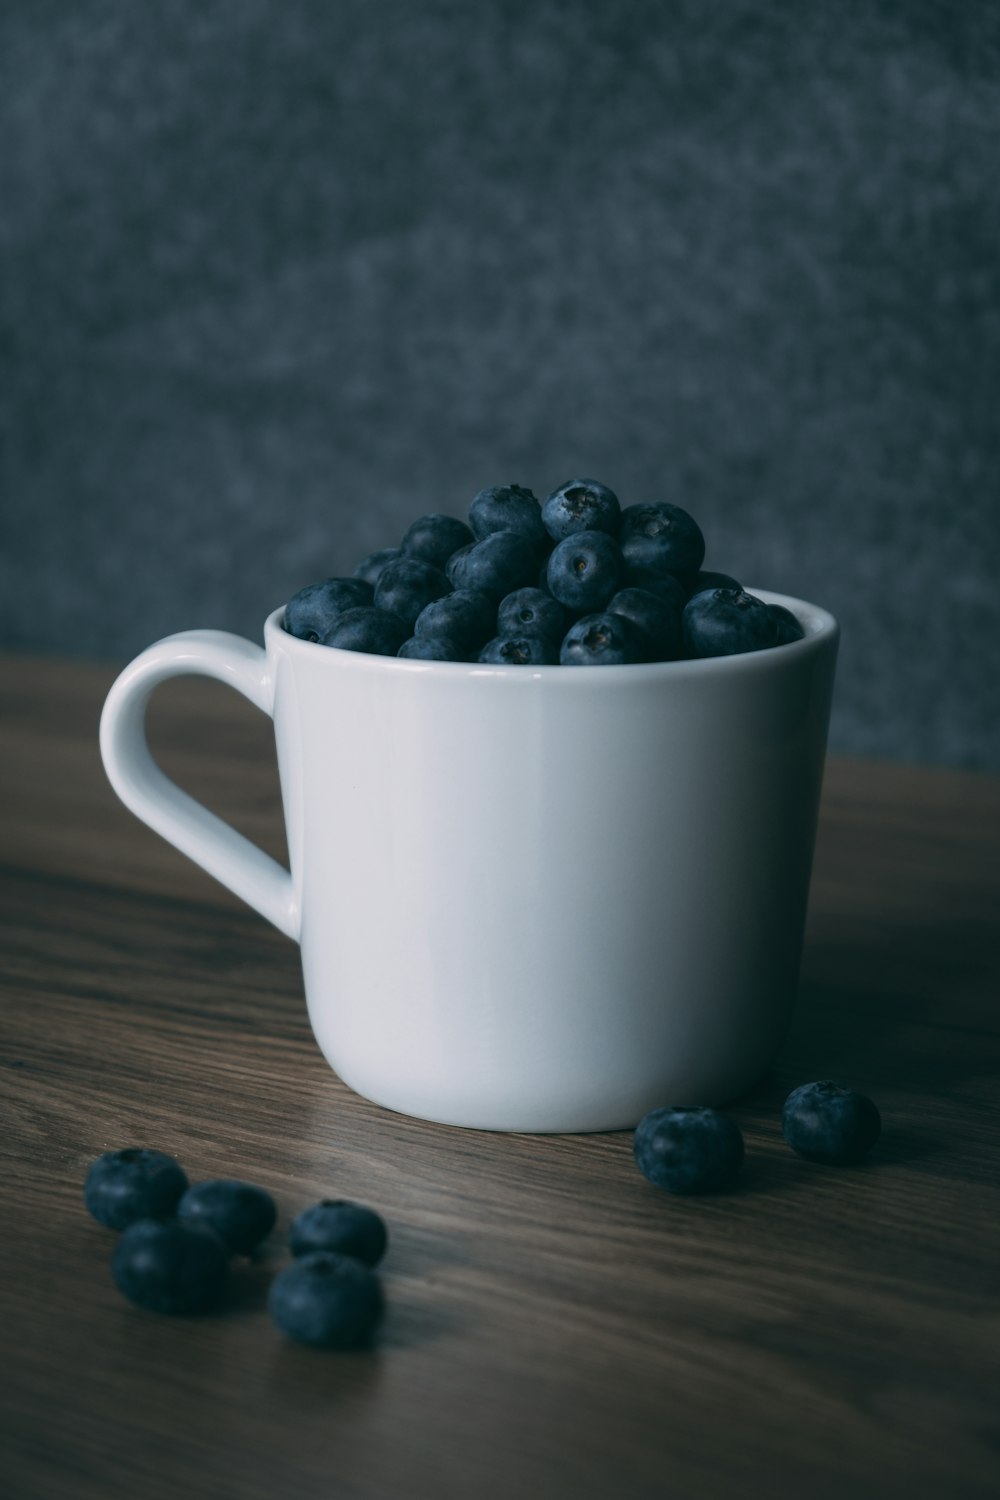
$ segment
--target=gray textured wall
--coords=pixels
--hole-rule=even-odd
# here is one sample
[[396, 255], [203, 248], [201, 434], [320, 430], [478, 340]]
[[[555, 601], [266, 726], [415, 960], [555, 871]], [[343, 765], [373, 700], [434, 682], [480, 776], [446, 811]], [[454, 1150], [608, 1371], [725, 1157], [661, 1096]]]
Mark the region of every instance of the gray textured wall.
[[839, 749], [1000, 767], [996, 714], [1000, 434], [1000, 5], [972, 0], [679, 0], [529, 0], [249, 0], [151, 5], [130, 0], [8, 0], [0, 9], [0, 416], [2, 507], [0, 642], [122, 659], [171, 629], [210, 624], [256, 634], [266, 611], [307, 580], [344, 570], [429, 508], [462, 511], [479, 486], [514, 479], [543, 492], [578, 471], [604, 478], [628, 502], [666, 497], [693, 510], [709, 537], [708, 565], [827, 604], [846, 627], [833, 736]]

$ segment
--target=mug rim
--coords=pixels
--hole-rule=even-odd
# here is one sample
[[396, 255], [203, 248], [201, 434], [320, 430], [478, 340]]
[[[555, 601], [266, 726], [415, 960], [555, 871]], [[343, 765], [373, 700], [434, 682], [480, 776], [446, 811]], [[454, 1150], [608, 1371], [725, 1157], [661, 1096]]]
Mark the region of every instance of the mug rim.
[[722, 673], [764, 671], [782, 661], [790, 662], [813, 653], [838, 637], [841, 629], [833, 614], [819, 606], [795, 597], [747, 586], [747, 591], [767, 603], [779, 604], [793, 612], [806, 632], [800, 640], [756, 651], [672, 661], [618, 665], [611, 669], [601, 665], [565, 667], [559, 664], [539, 666], [421, 660], [346, 650], [296, 638], [283, 628], [284, 604], [271, 611], [264, 623], [264, 638], [269, 650], [277, 645], [296, 654], [321, 652], [341, 668], [392, 674], [479, 679], [487, 678], [517, 681], [581, 681], [593, 684], [594, 680], [635, 683], [653, 680], [670, 680]]

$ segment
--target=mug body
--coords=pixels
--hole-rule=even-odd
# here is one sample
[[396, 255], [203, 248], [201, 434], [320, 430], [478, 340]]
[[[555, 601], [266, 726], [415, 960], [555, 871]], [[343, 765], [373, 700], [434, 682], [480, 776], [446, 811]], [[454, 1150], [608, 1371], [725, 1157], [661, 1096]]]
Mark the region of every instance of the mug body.
[[665, 1104], [724, 1104], [752, 1084], [770, 1062], [787, 1026], [797, 980], [838, 636], [832, 616], [801, 601], [760, 593], [794, 610], [807, 632], [802, 642], [746, 655], [626, 667], [526, 668], [399, 660], [327, 648], [288, 636], [276, 610], [264, 627], [293, 883], [301, 911], [302, 958], [310, 1024], [331, 1067], [356, 1091], [392, 1109], [450, 1124], [517, 1131], [588, 1131], [632, 1127], [648, 1109]]

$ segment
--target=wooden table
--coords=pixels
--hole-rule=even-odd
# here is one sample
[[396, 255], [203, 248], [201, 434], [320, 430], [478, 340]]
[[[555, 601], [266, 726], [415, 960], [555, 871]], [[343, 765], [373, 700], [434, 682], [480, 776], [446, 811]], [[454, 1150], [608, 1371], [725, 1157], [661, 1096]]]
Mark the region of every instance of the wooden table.
[[[2, 1175], [0, 1492], [8, 1500], [176, 1500], [178, 1494], [219, 1500], [561, 1497], [583, 1500], [930, 1495], [945, 1500], [997, 1493], [998, 1191], [998, 959], [1000, 779], [837, 760], [828, 771], [798, 1018], [770, 1076], [733, 1110], [749, 1146], [744, 1184], [732, 1194], [677, 1200], [648, 1186], [632, 1166], [630, 1133], [568, 1137], [502, 1136], [438, 1127], [382, 1111], [341, 1086], [310, 1040], [295, 948], [130, 816], [111, 795], [98, 761], [96, 724], [110, 669], [9, 658], [2, 667], [3, 833]], [[123, 1302], [108, 1277], [113, 1237], [84, 1214], [80, 1183], [100, 1150], [139, 1142], [174, 1152], [192, 1176], [243, 1175], [276, 1194], [282, 1217], [272, 1248], [239, 1270], [225, 1311], [198, 1319], [162, 1319]], [[290, 1345], [270, 1325], [264, 1301], [290, 1216], [322, 1195], [361, 1198], [384, 1212], [392, 1238], [383, 1273], [390, 1311], [377, 1348], [333, 1355]], [[168, 684], [152, 707], [154, 745], [169, 772], [275, 854], [284, 850], [268, 722], [218, 685]], [[780, 1103], [792, 1085], [831, 1074], [873, 1094], [883, 1111], [886, 1132], [875, 1156], [861, 1169], [823, 1169], [792, 1156], [779, 1139]]]

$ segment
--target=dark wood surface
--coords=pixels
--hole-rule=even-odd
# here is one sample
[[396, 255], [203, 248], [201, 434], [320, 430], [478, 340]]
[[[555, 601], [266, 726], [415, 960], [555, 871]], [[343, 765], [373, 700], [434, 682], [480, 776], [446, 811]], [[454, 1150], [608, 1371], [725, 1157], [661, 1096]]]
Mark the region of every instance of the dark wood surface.
[[[770, 1076], [733, 1110], [747, 1137], [748, 1167], [738, 1191], [700, 1200], [676, 1200], [649, 1187], [632, 1166], [630, 1133], [565, 1137], [503, 1136], [438, 1127], [388, 1113], [351, 1094], [329, 1070], [309, 1036], [296, 949], [118, 805], [99, 767], [96, 723], [112, 672], [97, 666], [12, 659], [2, 664], [2, 1028], [3, 1232], [0, 1238], [0, 1492], [7, 1500], [324, 1497], [405, 1500], [409, 1497], [603, 1497], [984, 1496], [998, 1492], [998, 954], [1000, 781], [976, 775], [834, 761], [828, 769], [799, 1006], [792, 1031]], [[163, 1319], [126, 1305], [109, 1281], [113, 1236], [86, 1217], [80, 1189], [88, 1162], [103, 1149], [140, 1142], [175, 1152], [193, 1177], [239, 1174], [273, 1190], [282, 1214], [272, 1247], [237, 1273], [226, 1309], [201, 1319]], [[383, 1273], [390, 1311], [377, 1348], [348, 1356], [293, 1347], [272, 1328], [263, 1303], [290, 1216], [324, 1194], [360, 1198], [384, 1212], [392, 1238]], [[151, 711], [154, 746], [172, 775], [276, 854], [284, 849], [268, 721], [218, 685], [187, 681], [163, 688]], [[779, 1139], [780, 1103], [790, 1086], [835, 1075], [874, 1095], [886, 1121], [878, 1153], [857, 1170], [822, 1169], [795, 1158]]]

